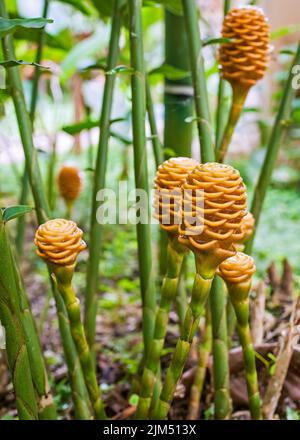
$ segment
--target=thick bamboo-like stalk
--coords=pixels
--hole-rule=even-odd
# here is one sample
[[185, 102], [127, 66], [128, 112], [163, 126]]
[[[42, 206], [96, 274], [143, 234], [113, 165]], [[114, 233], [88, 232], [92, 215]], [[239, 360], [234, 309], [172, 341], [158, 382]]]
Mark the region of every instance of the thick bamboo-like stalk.
[[259, 394], [258, 383], [255, 360], [255, 351], [252, 344], [249, 322], [249, 293], [251, 286], [252, 276], [255, 271], [255, 265], [252, 258], [242, 253], [237, 253], [237, 255], [225, 261], [220, 265], [219, 272], [227, 285], [229, 295], [236, 314], [237, 322], [237, 330], [242, 348], [243, 352], [249, 403], [252, 419], [258, 420], [262, 419], [261, 408], [261, 403]]
[[228, 349], [230, 349], [232, 345], [232, 338], [233, 338], [236, 327], [236, 316], [231, 302], [228, 298], [226, 306], [226, 315], [227, 329], [227, 333]]
[[[191, 149], [193, 134], [193, 124], [186, 123], [186, 118], [190, 117], [193, 113], [194, 108], [190, 74], [186, 78], [178, 79], [165, 79], [164, 101], [164, 148], [175, 152], [178, 157], [191, 157]], [[165, 8], [165, 60], [166, 64], [183, 71], [190, 72], [190, 63], [188, 51], [188, 42], [185, 30], [185, 24], [184, 17], [173, 13]], [[165, 232], [161, 229], [159, 244], [159, 264], [160, 274], [163, 278], [167, 269], [166, 265], [167, 237]], [[181, 304], [186, 302], [186, 290], [183, 276], [180, 281], [179, 292], [179, 300], [178, 305], [182, 309]]]
[[177, 235], [169, 235], [169, 243], [167, 251], [167, 272], [162, 285], [160, 303], [156, 313], [153, 339], [151, 343], [148, 357], [146, 359], [141, 381], [141, 391], [136, 415], [137, 419], [146, 419], [148, 415], [150, 407], [157, 374], [160, 364], [160, 357], [164, 345], [169, 315], [171, 308], [176, 296], [183, 259], [188, 250], [179, 244]]
[[[49, 211], [40, 173], [37, 160], [36, 151], [33, 146], [32, 133], [32, 125], [26, 107], [23, 89], [18, 67], [12, 67], [8, 69], [8, 76], [9, 84], [12, 90], [14, 104], [25, 155], [27, 171], [36, 208], [37, 218], [40, 224], [49, 215]], [[79, 366], [78, 356], [71, 336], [68, 319], [64, 305], [62, 301], [60, 301], [54, 286], [52, 285], [58, 314], [60, 331], [71, 384], [72, 394], [75, 407], [75, 411], [78, 417], [83, 419], [92, 417], [88, 411], [89, 403], [86, 398], [87, 394], [84, 384], [82, 372]], [[8, 35], [2, 41], [4, 55], [7, 60], [14, 59], [14, 49], [12, 36]], [[4, 0], [0, 0], [0, 12], [3, 17], [7, 17], [6, 9]]]
[[230, 418], [232, 407], [230, 395], [230, 391], [228, 353], [227, 323], [226, 318], [226, 303], [227, 295], [225, 287], [221, 279], [217, 276], [216, 276], [213, 283], [211, 295], [212, 320], [213, 342], [213, 364], [214, 386], [214, 402], [215, 406], [214, 410], [215, 418], [221, 420]]
[[[7, 73], [7, 77], [11, 95], [13, 100], [21, 138], [23, 146], [28, 175], [35, 202], [35, 207], [37, 212], [37, 216], [40, 222], [43, 222], [49, 214], [49, 210], [42, 182], [40, 170], [37, 158], [37, 152], [33, 145], [32, 130], [32, 124], [28, 113], [24, 96], [23, 89], [18, 66], [8, 68]], [[2, 40], [3, 57], [5, 61], [7, 61], [15, 59], [15, 55], [12, 36], [7, 34]], [[6, 9], [4, 0], [0, 0], [0, 13], [3, 17], [7, 17]]]
[[[146, 103], [145, 96], [145, 80], [144, 63], [143, 42], [142, 19], [141, 11], [142, 7], [142, 0], [128, 0], [130, 20], [130, 49], [131, 65], [134, 71], [131, 77], [132, 101], [133, 144], [134, 150], [134, 159], [135, 181], [136, 188], [144, 190], [149, 195], [148, 178], [147, 152], [146, 147], [145, 124]], [[143, 333], [146, 358], [148, 353], [153, 335], [154, 328], [156, 301], [156, 289], [152, 265], [151, 232], [150, 222], [148, 220], [146, 224], [138, 223], [137, 228], [138, 253], [142, 301], [143, 307]], [[149, 208], [149, 205], [144, 208]]]
[[206, 374], [208, 362], [212, 347], [212, 333], [211, 314], [210, 305], [208, 302], [206, 312], [206, 317], [205, 328], [202, 340], [199, 345], [199, 350], [198, 357], [199, 355], [198, 363], [196, 367], [194, 378], [190, 393], [190, 397], [188, 411], [187, 420], [197, 420], [199, 417], [200, 402], [201, 398]]
[[6, 335], [6, 346], [7, 356], [16, 398], [16, 402], [19, 418], [22, 420], [34, 420], [38, 419], [38, 408], [32, 378], [27, 348], [22, 325], [21, 314], [17, 293], [17, 286], [13, 266], [14, 262], [12, 256], [4, 224], [0, 214], [0, 245], [1, 249], [0, 256], [0, 320], [5, 329]]
[[[35, 61], [37, 65], [35, 67], [33, 80], [32, 85], [30, 105], [30, 118], [33, 126], [34, 124], [35, 114], [38, 95], [38, 89], [40, 74], [40, 69], [39, 65], [41, 64], [44, 44], [45, 32], [45, 27], [39, 31], [37, 45], [36, 59]], [[16, 247], [20, 256], [23, 252], [23, 248], [25, 229], [25, 217], [21, 216], [18, 220], [17, 228], [16, 241]], [[28, 174], [25, 165], [22, 180], [22, 186], [19, 205], [26, 205], [28, 200], [28, 193], [30, 189]], [[49, 0], [44, 0], [43, 18], [47, 18], [49, 5]]]
[[85, 382], [93, 408], [96, 419], [106, 419], [105, 412], [98, 385], [92, 356], [86, 338], [83, 326], [81, 321], [80, 304], [72, 285], [72, 280], [77, 257], [79, 253], [85, 249], [86, 245], [82, 239], [83, 232], [77, 226], [74, 222], [62, 219], [55, 219], [40, 225], [36, 232], [35, 237], [36, 251], [39, 257], [45, 260], [56, 282], [58, 290], [64, 301], [69, 320], [72, 337], [77, 350]]
[[208, 98], [204, 65], [204, 61], [201, 52], [202, 48], [202, 44], [200, 36], [197, 7], [195, 0], [182, 0], [187, 33], [188, 37], [190, 56], [191, 68], [193, 83], [195, 104], [199, 137], [201, 149], [201, 159], [202, 163], [214, 161], [215, 156], [212, 138], [212, 130], [210, 122], [210, 116]]
[[[173, 150], [177, 156], [186, 157], [190, 157], [193, 132], [192, 124], [188, 124], [185, 120], [193, 114], [193, 100], [191, 83], [191, 79], [188, 75], [185, 79], [165, 79], [164, 105], [165, 109], [164, 120], [164, 148]], [[189, 47], [185, 27], [184, 17], [173, 13], [166, 9], [165, 12], [165, 60], [166, 64], [183, 71], [190, 72]]]
[[[94, 177], [93, 193], [89, 237], [89, 257], [87, 267], [86, 292], [85, 301], [85, 311], [84, 322], [88, 343], [92, 350], [94, 350], [97, 307], [97, 283], [99, 272], [99, 265], [101, 249], [102, 233], [102, 225], [97, 222], [96, 214], [98, 208], [97, 193], [105, 187], [105, 180], [106, 174], [108, 145], [110, 134], [110, 121], [111, 115], [113, 94], [115, 81], [115, 75], [106, 75], [103, 95], [102, 106], [100, 121], [100, 133]], [[124, 0], [115, 0], [107, 62], [107, 70], [111, 70], [116, 66], [119, 52], [119, 41], [122, 17], [121, 8]]]
[[149, 123], [151, 134], [151, 138], [152, 142], [155, 161], [157, 169], [164, 159], [163, 147], [160, 140], [157, 128], [152, 97], [150, 85], [148, 76], [146, 79], [146, 104], [147, 112]]
[[152, 418], [156, 420], [161, 420], [165, 419], [169, 411], [171, 403], [173, 399], [175, 390], [178, 382], [181, 376], [186, 362], [188, 358], [192, 342], [197, 330], [199, 323], [206, 301], [208, 297], [213, 279], [214, 272], [213, 271], [209, 273], [204, 272], [197, 254], [195, 254], [197, 273], [195, 277], [194, 283], [192, 291], [191, 301], [188, 305], [183, 326], [169, 367], [166, 376], [160, 397], [153, 411]]
[[300, 64], [300, 44], [299, 42], [294, 59], [291, 64], [288, 78], [285, 85], [283, 94], [280, 105], [273, 127], [271, 135], [269, 140], [265, 157], [254, 193], [251, 205], [251, 211], [255, 219], [255, 226], [254, 231], [247, 243], [245, 249], [245, 253], [250, 254], [252, 253], [253, 244], [263, 205], [267, 190], [270, 183], [275, 164], [277, 159], [279, 150], [285, 129], [284, 120], [288, 118], [292, 99], [295, 93], [292, 86], [292, 82], [294, 77], [293, 71], [293, 67]]
[[[216, 112], [216, 149], [217, 151], [222, 140], [223, 135], [227, 120], [227, 100], [225, 95], [226, 81], [220, 76], [219, 80], [218, 91], [217, 107]], [[231, 6], [231, 0], [224, 0], [224, 16], [226, 16]]]
[[84, 377], [85, 382], [97, 421], [106, 419], [104, 405], [102, 401], [94, 367], [93, 359], [90, 351], [88, 345], [80, 315], [80, 303], [78, 298], [77, 298], [71, 282], [73, 274], [73, 267], [60, 267], [51, 265], [51, 268], [56, 280], [58, 290], [64, 301], [67, 311], [70, 323], [72, 336], [78, 353], [80, 362]]

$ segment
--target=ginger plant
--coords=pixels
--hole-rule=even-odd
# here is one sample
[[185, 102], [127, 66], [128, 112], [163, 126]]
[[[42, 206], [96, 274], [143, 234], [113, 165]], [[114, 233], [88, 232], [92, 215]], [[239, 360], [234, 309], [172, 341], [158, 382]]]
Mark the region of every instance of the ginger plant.
[[94, 412], [95, 418], [100, 419], [106, 419], [104, 406], [98, 385], [92, 357], [86, 338], [80, 314], [80, 302], [76, 295], [72, 282], [76, 261], [78, 254], [86, 248], [86, 244], [82, 239], [83, 232], [77, 226], [74, 222], [63, 219], [54, 219], [40, 225], [36, 232], [35, 238], [36, 250], [38, 256], [45, 260], [54, 278], [58, 291], [64, 302], [69, 318], [72, 337], [77, 350], [87, 389]]
[[237, 322], [237, 330], [242, 348], [243, 352], [247, 386], [249, 401], [249, 406], [252, 419], [261, 419], [261, 403], [259, 394], [257, 374], [255, 360], [255, 352], [252, 343], [249, 322], [249, 292], [251, 287], [252, 277], [256, 269], [253, 258], [239, 251], [236, 255], [221, 263], [219, 267], [219, 274], [224, 280], [227, 286], [230, 299], [236, 314]]
[[184, 322], [166, 377], [159, 399], [152, 414], [155, 419], [163, 419], [167, 416], [176, 388], [189, 354], [193, 338], [199, 325], [199, 321], [209, 294], [214, 276], [220, 263], [236, 253], [235, 244], [242, 237], [241, 226], [242, 220], [246, 212], [246, 188], [238, 171], [230, 166], [216, 163], [198, 164], [193, 171], [189, 174], [183, 186], [182, 222], [179, 228], [179, 242], [195, 253], [196, 273], [191, 299], [187, 309]]

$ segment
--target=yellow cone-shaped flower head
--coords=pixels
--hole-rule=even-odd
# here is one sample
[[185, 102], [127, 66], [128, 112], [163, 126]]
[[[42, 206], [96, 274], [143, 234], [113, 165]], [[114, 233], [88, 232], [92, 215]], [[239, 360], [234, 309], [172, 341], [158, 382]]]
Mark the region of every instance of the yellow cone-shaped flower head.
[[184, 157], [179, 157], [175, 158], [171, 158], [160, 165], [157, 171], [155, 180], [154, 213], [155, 218], [159, 220], [161, 228], [170, 233], [178, 234], [178, 226], [180, 222], [181, 202], [181, 187], [190, 172], [194, 169], [198, 162], [193, 159]]
[[270, 27], [262, 9], [254, 6], [245, 6], [247, 7], [234, 8], [230, 10], [224, 20], [222, 32], [222, 36], [231, 40], [231, 42], [221, 44], [219, 55], [219, 60], [223, 78], [227, 80], [233, 85], [239, 85], [248, 88], [252, 86], [265, 75], [270, 51]]
[[235, 245], [243, 236], [241, 229], [242, 222], [246, 212], [246, 188], [241, 177], [239, 172], [229, 165], [215, 163], [198, 164], [194, 169], [187, 177], [186, 181], [182, 187], [183, 194], [182, 217], [182, 222], [179, 229], [179, 241], [185, 244], [194, 251], [210, 254], [215, 256], [215, 262], [220, 262], [236, 253]]
[[221, 263], [218, 270], [219, 275], [223, 278], [226, 283], [231, 284], [235, 284], [246, 283], [251, 282], [253, 274], [255, 273], [256, 269], [255, 263], [253, 258], [239, 251], [237, 254]]
[[60, 266], [71, 266], [75, 264], [78, 254], [86, 248], [86, 244], [82, 239], [83, 231], [77, 227], [75, 222], [63, 219], [54, 219], [56, 220], [51, 220], [39, 226], [35, 235], [35, 242], [37, 255], [46, 261], [46, 262]]
[[80, 175], [80, 170], [76, 166], [68, 165], [63, 165], [60, 170], [58, 176], [58, 183], [60, 194], [67, 202], [73, 202], [79, 195], [81, 191], [82, 185], [82, 181]]

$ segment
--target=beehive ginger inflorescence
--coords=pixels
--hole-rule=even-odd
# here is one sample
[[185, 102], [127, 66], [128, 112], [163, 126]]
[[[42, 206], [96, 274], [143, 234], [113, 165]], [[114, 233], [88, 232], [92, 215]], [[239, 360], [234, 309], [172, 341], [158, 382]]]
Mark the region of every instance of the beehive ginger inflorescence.
[[223, 37], [232, 41], [221, 44], [219, 52], [219, 60], [223, 78], [229, 81], [232, 85], [238, 84], [248, 88], [252, 86], [265, 75], [269, 58], [270, 48], [270, 27], [262, 9], [255, 6], [245, 6], [231, 9], [224, 20], [222, 32]]
[[239, 172], [231, 166], [217, 163], [198, 164], [194, 169], [187, 177], [186, 182], [182, 185], [183, 195], [182, 222], [179, 229], [179, 241], [187, 246], [194, 251], [213, 254], [215, 255], [216, 261], [220, 262], [236, 253], [235, 244], [241, 240], [244, 234], [241, 228], [243, 219], [246, 214], [247, 199], [245, 186]]

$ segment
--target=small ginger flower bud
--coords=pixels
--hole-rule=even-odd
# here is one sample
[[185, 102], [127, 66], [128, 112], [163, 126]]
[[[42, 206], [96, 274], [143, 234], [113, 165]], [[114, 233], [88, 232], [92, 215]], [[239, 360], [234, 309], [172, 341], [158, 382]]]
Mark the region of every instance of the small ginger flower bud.
[[35, 241], [37, 255], [43, 259], [48, 263], [54, 264], [60, 266], [71, 266], [75, 264], [78, 254], [86, 248], [86, 244], [82, 239], [83, 231], [77, 227], [75, 222], [63, 219], [54, 219], [40, 225], [36, 232], [34, 243]]
[[67, 202], [72, 202], [77, 199], [81, 191], [82, 187], [82, 182], [80, 174], [80, 170], [75, 166], [69, 165], [63, 165], [60, 170], [58, 176], [58, 180], [59, 192], [63, 199]]

